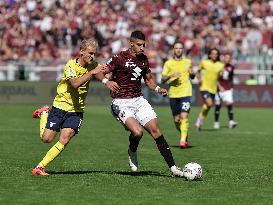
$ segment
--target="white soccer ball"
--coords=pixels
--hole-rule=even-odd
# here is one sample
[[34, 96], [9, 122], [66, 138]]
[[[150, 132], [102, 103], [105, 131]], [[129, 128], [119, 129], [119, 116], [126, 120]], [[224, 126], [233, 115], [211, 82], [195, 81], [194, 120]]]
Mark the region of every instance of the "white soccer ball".
[[184, 166], [183, 171], [183, 176], [188, 180], [196, 180], [201, 178], [202, 176], [202, 168], [199, 164], [194, 162], [189, 162], [191, 163], [188, 163]]

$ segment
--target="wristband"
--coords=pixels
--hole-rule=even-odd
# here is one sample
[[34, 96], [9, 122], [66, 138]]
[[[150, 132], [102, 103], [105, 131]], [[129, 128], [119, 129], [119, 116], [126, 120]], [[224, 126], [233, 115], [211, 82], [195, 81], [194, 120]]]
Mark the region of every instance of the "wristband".
[[106, 83], [110, 80], [106, 78], [104, 78], [104, 80], [103, 78], [101, 82], [105, 85], [106, 85]]
[[156, 86], [155, 90], [154, 88], [155, 92], [158, 92], [159, 94], [160, 88], [159, 86]]

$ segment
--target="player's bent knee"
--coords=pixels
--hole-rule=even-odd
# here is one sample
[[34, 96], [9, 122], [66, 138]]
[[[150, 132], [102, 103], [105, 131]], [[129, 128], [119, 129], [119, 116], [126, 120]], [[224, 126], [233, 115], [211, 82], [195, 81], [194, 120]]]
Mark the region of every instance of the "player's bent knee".
[[212, 107], [213, 105], [213, 99], [212, 98], [208, 98], [205, 103], [207, 103], [205, 104], [209, 107]]
[[234, 104], [231, 102], [226, 102], [226, 106], [232, 106]]
[[180, 123], [180, 119], [181, 121], [180, 116], [174, 118], [174, 123]]
[[64, 128], [61, 132], [60, 139], [59, 141], [64, 145], [68, 144], [75, 134], [75, 131], [73, 129], [69, 128]]
[[207, 104], [207, 105], [209, 108], [213, 106], [213, 102], [212, 101], [208, 101]]
[[70, 141], [72, 137], [68, 136], [64, 136], [60, 137], [60, 140], [59, 140], [63, 145], [67, 145]]
[[142, 137], [143, 135], [143, 130], [133, 130], [132, 133], [135, 137]]
[[42, 140], [43, 143], [51, 143], [53, 141], [54, 137], [42, 136], [41, 140]]
[[151, 129], [150, 132], [154, 139], [155, 138], [156, 138], [160, 136], [161, 134], [160, 129], [158, 128], [154, 128], [156, 129]]
[[188, 113], [184, 112], [182, 113], [181, 114], [181, 119], [187, 119], [188, 117]]
[[56, 132], [52, 130], [46, 129], [45, 130], [41, 138], [42, 142], [47, 143], [51, 143], [54, 139], [56, 135]]
[[174, 120], [174, 122], [175, 124], [180, 123], [180, 119], [176, 120]]

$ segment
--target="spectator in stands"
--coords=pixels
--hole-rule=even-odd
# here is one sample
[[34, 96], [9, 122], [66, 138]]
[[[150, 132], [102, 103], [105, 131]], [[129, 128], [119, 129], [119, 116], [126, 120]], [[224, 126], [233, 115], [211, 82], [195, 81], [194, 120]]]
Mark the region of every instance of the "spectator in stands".
[[[222, 0], [184, 1], [164, 1], [140, 0], [136, 1], [128, 0], [119, 1], [115, 0], [102, 1], [88, 0], [72, 0], [68, 2], [63, 0], [38, 1], [30, 0], [23, 1], [0, 1], [0, 59], [5, 62], [14, 61], [32, 61], [34, 58], [37, 64], [62, 63], [79, 52], [75, 45], [84, 38], [91, 35], [95, 36], [103, 52], [100, 52], [99, 60], [104, 59], [105, 55], [110, 56], [126, 46], [126, 42], [120, 39], [126, 39], [128, 31], [139, 29], [143, 30], [148, 39], [146, 51], [156, 51], [161, 61], [156, 60], [157, 64], [152, 67], [157, 68], [164, 62], [171, 47], [175, 40], [185, 41], [185, 52], [190, 58], [200, 60], [209, 49], [216, 46], [222, 52], [232, 48], [236, 60], [244, 59], [251, 52], [258, 53], [265, 44], [268, 52], [272, 49], [273, 37], [265, 38], [269, 32], [272, 37], [273, 17], [273, 1]], [[249, 49], [247, 39], [249, 42], [253, 49]], [[250, 24], [256, 30], [250, 29]], [[254, 35], [255, 42], [251, 41]]]
[[256, 79], [255, 80], [254, 75], [250, 75], [248, 80], [246, 80], [245, 84], [248, 85], [257, 85], [258, 83]]

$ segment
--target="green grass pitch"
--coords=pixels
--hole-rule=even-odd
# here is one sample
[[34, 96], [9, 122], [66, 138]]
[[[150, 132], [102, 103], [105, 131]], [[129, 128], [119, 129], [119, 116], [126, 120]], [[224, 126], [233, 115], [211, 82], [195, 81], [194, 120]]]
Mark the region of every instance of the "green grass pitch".
[[199, 181], [187, 181], [183, 179], [172, 177], [152, 138], [146, 132], [141, 142], [138, 153], [140, 167], [138, 174], [131, 174], [128, 168], [127, 161], [128, 134], [118, 122], [111, 116], [109, 107], [88, 106], [86, 110], [84, 122], [79, 135], [75, 137], [61, 155], [48, 166], [47, 170], [52, 174], [48, 177], [37, 177], [31, 175], [31, 168], [38, 163], [52, 145], [41, 143], [38, 134], [39, 120], [31, 118], [31, 111], [37, 107], [20, 105], [13, 106], [1, 105], [0, 110], [0, 204], [5, 205], [12, 204], [89, 204], [116, 205], [141, 204], [145, 205], [172, 204], [272, 204], [273, 198], [273, 136], [272, 109], [257, 109], [235, 108], [235, 117], [239, 124], [237, 128], [231, 130], [227, 126], [226, 110], [222, 109], [220, 117], [222, 128], [216, 131], [212, 129], [212, 111], [204, 125], [204, 131], [198, 132], [192, 128], [199, 108], [193, 108], [190, 114], [190, 142], [191, 148], [182, 150], [178, 148], [178, 134], [173, 125], [170, 111], [168, 107], [156, 107], [155, 109], [159, 117], [159, 124], [171, 148], [177, 165], [181, 167], [188, 162], [194, 161], [202, 165], [203, 171], [203, 178]]

